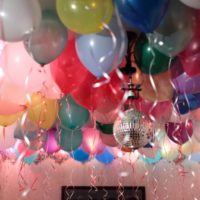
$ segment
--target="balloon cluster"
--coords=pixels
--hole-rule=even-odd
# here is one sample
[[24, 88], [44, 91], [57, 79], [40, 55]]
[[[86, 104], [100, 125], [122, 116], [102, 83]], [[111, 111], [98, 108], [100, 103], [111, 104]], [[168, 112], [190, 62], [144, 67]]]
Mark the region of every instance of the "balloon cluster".
[[[106, 145], [111, 147], [119, 145], [125, 151], [144, 147], [146, 144], [154, 142], [153, 131], [153, 125], [158, 124], [164, 127], [166, 134], [170, 140], [182, 147], [192, 140], [193, 135], [198, 142], [200, 137], [198, 129], [200, 118], [200, 88], [198, 84], [200, 77], [200, 33], [199, 28], [200, 10], [200, 4], [198, 0], [132, 0], [83, 0], [55, 0], [50, 3], [43, 0], [5, 0], [0, 0], [1, 4], [0, 13], [1, 26], [0, 35], [0, 124], [4, 128], [16, 123], [14, 137], [22, 141], [23, 148], [17, 148], [17, 154], [28, 156], [33, 154], [42, 149], [49, 155], [57, 153], [61, 149], [70, 153], [70, 155], [78, 160], [87, 160], [90, 156], [103, 155], [98, 157], [99, 160], [103, 159]], [[127, 102], [136, 89], [139, 96], [135, 97], [130, 107]], [[163, 153], [161, 144], [161, 153], [158, 153], [158, 157]]]

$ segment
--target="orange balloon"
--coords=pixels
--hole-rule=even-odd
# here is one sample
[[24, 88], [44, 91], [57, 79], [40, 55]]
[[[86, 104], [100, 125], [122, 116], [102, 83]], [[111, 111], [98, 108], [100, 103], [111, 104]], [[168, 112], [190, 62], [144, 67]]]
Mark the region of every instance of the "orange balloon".
[[[169, 71], [155, 75], [149, 75], [143, 74], [144, 81], [142, 85], [142, 91], [140, 92], [140, 96], [144, 99], [151, 101], [164, 101], [171, 100], [173, 96], [173, 88], [171, 82], [171, 75], [170, 71]], [[151, 79], [152, 77], [153, 83], [152, 85]], [[154, 85], [155, 87], [155, 88], [153, 87]], [[156, 88], [156, 92], [155, 90]]]

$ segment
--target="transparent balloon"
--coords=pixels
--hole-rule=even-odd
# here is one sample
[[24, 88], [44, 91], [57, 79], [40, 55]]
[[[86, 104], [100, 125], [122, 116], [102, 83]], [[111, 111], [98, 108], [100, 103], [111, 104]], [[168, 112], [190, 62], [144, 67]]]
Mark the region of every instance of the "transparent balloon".
[[152, 33], [148, 34], [148, 36], [150, 44], [161, 52], [167, 55], [172, 57], [180, 53], [187, 45], [190, 41], [193, 35], [195, 26], [195, 16], [193, 10], [188, 7], [184, 5], [179, 1], [170, 1], [170, 4], [165, 16], [162, 22], [156, 30]]

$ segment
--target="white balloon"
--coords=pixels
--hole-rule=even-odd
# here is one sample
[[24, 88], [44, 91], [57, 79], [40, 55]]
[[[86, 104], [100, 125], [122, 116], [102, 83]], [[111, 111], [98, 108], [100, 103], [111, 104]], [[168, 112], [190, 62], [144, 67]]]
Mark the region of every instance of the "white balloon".
[[0, 37], [3, 40], [11, 42], [15, 42], [23, 40], [28, 35], [39, 26], [41, 21], [41, 15], [42, 17], [40, 5], [38, 1], [39, 0], [0, 0], [0, 18], [1, 22]]
[[188, 6], [196, 9], [200, 9], [200, 0], [180, 0], [181, 2]]

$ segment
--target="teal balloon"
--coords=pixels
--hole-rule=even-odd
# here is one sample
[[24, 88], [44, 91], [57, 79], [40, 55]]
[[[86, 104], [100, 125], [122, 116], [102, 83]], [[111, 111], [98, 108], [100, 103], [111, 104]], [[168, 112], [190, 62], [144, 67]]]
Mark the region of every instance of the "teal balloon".
[[81, 106], [75, 102], [71, 96], [66, 96], [60, 101], [60, 105], [59, 118], [61, 122], [61, 126], [71, 129], [80, 129], [88, 120], [90, 116], [89, 111]]
[[158, 151], [157, 152], [154, 158], [147, 157], [143, 155], [140, 156], [140, 160], [141, 158], [145, 163], [150, 164], [155, 164], [159, 162], [162, 158], [160, 150]]
[[76, 150], [81, 144], [83, 139], [82, 131], [80, 130], [73, 130], [61, 129], [60, 131], [60, 135], [59, 142], [61, 149], [62, 149], [69, 152]]
[[[22, 158], [22, 162], [23, 162], [30, 165], [32, 164], [37, 160], [38, 156], [38, 152], [35, 152], [35, 153], [29, 156], [25, 157]], [[17, 157], [19, 157], [21, 155], [17, 149], [14, 149], [14, 151]]]
[[113, 134], [113, 124], [103, 124], [99, 122], [96, 122], [96, 125], [97, 129], [101, 131], [102, 133], [107, 134]]
[[38, 157], [38, 153], [37, 152], [32, 155], [28, 157], [24, 157], [23, 160], [25, 163], [30, 165], [34, 163], [37, 159]]

